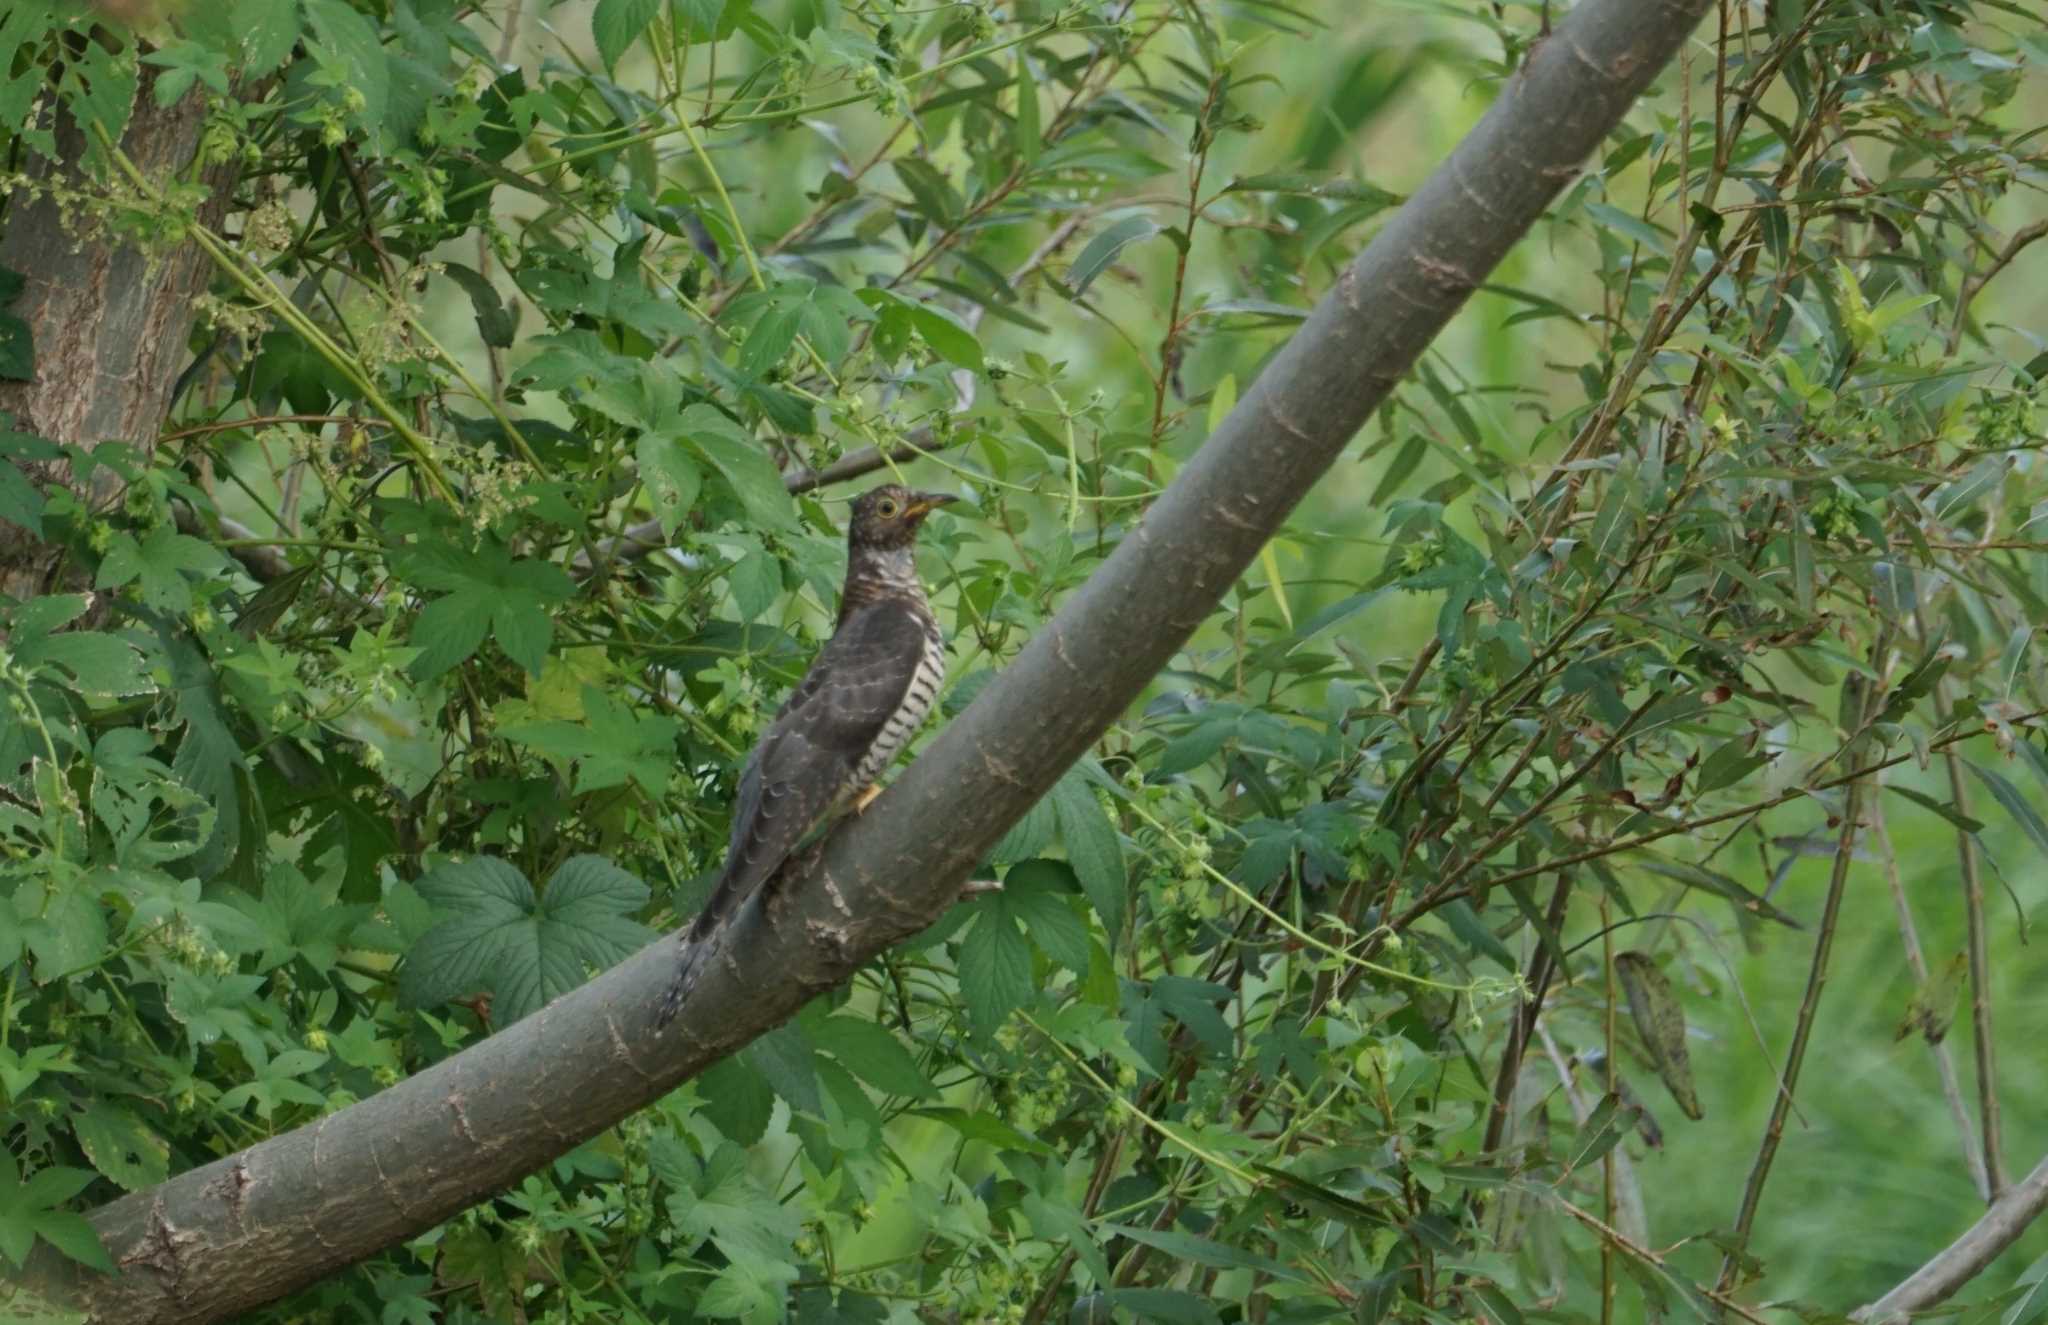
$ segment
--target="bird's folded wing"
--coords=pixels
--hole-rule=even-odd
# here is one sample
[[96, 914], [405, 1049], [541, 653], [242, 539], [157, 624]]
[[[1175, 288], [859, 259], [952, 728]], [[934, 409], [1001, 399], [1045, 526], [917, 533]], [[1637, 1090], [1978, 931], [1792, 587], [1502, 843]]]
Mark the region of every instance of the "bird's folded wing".
[[750, 758], [739, 787], [725, 877], [720, 890], [729, 907], [773, 874], [830, 808], [907, 694], [925, 648], [925, 626], [910, 604], [887, 601], [865, 607], [847, 619], [820, 653]]

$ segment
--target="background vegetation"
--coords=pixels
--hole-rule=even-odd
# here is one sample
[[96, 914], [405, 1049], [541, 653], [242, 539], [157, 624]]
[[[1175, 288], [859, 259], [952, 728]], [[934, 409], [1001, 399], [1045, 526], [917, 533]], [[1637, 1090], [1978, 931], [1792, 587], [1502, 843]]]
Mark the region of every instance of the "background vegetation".
[[[1004, 884], [662, 1103], [455, 1221], [275, 1307], [275, 1320], [1280, 1321], [1837, 1314], [1880, 1296], [2047, 1152], [2045, 1010], [2025, 929], [2044, 909], [2041, 435], [2041, 10], [1989, 0], [1731, 0], [1432, 352], [1173, 669], [988, 862]], [[831, 619], [844, 497], [883, 467], [972, 498], [933, 524], [924, 567], [954, 638], [954, 713], [1121, 537], [1360, 246], [1486, 106], [1552, 17], [1541, 5], [610, 0], [558, 7], [245, 0], [165, 14], [18, 6], [0, 17], [11, 246], [35, 202], [58, 204], [68, 242], [201, 254], [208, 280], [160, 429], [76, 436], [16, 409], [0, 506], [44, 572], [11, 578], [0, 809], [0, 1256], [105, 1261], [79, 1211], [341, 1108], [509, 1023], [686, 918], [717, 864], [737, 762]], [[116, 146], [137, 116], [204, 102], [196, 163], [152, 175]], [[2035, 1230], [1970, 1292], [1975, 1318], [2033, 1319], [2048, 1237]], [[24, 316], [0, 325], [0, 371], [20, 380], [60, 359]], [[2009, 1107], [1987, 1175], [1980, 1079]], [[1911, 904], [1923, 972], [1903, 955], [1893, 887]]]

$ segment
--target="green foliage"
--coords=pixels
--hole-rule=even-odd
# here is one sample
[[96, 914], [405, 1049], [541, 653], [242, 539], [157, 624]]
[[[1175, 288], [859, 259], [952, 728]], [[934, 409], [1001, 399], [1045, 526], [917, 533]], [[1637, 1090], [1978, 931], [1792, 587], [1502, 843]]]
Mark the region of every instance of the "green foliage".
[[[1881, 1053], [1903, 1015], [1930, 1040], [1973, 1016], [1947, 955], [2001, 913], [1951, 880], [1957, 838], [2023, 913], [2040, 910], [2044, 824], [2041, 326], [1997, 257], [2039, 207], [2042, 38], [2017, 6], [1853, 1], [1730, 8], [1748, 26], [1708, 30], [1357, 441], [1354, 455], [1151, 691], [983, 862], [990, 889], [670, 1098], [436, 1230], [308, 1290], [260, 1319], [1282, 1322], [1560, 1318], [1686, 1314], [1733, 1290], [1847, 1311], [1937, 1248], [1926, 1227], [1846, 1267], [1829, 1240], [1816, 1272], [1791, 1220], [1730, 1228], [1785, 1062], [1750, 1049], [1730, 977], [1783, 984], [1773, 1034], [1794, 1024], [1815, 943], [1841, 935]], [[52, 106], [85, 123], [92, 188], [62, 201], [98, 237], [199, 246], [212, 267], [186, 388], [157, 438], [65, 446], [0, 423], [0, 520], [65, 553], [62, 582], [0, 608], [0, 1255], [17, 1264], [35, 1242], [103, 1267], [81, 1211], [352, 1103], [509, 1024], [688, 917], [722, 854], [740, 761], [831, 623], [846, 494], [818, 476], [902, 467], [973, 498], [930, 527], [921, 566], [954, 637], [946, 712], [957, 712], [1108, 553], [1464, 121], [1541, 38], [1539, 9], [1026, 0], [1018, 5], [615, 0], [524, 15], [438, 0], [240, 0], [188, 7], [139, 40], [84, 5], [0, 7], [0, 126], [15, 154], [57, 155]], [[221, 234], [200, 227], [192, 178], [134, 181], [98, 144], [181, 97], [206, 100], [201, 159], [234, 191]], [[1907, 849], [1935, 973], [1899, 963], [1875, 861], [1892, 811]], [[1938, 1102], [1926, 1154], [1866, 1156], [1859, 1166], [1960, 1182]], [[1876, 1192], [1830, 1204], [1821, 1234], [1894, 1223]], [[0, 310], [0, 378], [39, 364], [24, 321]], [[2009, 1302], [2038, 1310], [2038, 1264]]]

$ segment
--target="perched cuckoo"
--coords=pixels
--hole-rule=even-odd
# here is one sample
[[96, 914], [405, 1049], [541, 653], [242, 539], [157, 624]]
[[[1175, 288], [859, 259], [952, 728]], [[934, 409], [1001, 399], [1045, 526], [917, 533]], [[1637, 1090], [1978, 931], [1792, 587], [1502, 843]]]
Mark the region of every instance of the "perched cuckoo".
[[875, 793], [874, 784], [919, 727], [933, 706], [944, 671], [943, 639], [914, 567], [916, 530], [932, 508], [954, 499], [946, 494], [914, 492], [893, 484], [873, 489], [855, 500], [848, 532], [849, 562], [835, 631], [752, 752], [740, 778], [725, 865], [706, 904], [682, 937], [681, 967], [660, 1008], [657, 1026], [666, 1026], [686, 1001], [705, 961], [720, 942], [722, 926], [748, 896], [775, 875], [809, 832], [840, 808], [862, 809]]

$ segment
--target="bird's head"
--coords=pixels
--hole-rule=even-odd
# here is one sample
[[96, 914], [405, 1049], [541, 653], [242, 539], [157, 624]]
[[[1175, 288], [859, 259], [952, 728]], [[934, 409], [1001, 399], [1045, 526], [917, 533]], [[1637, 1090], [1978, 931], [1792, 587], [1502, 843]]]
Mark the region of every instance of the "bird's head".
[[929, 512], [938, 506], [956, 500], [951, 494], [913, 491], [896, 484], [887, 484], [868, 491], [854, 501], [849, 533], [849, 546], [854, 549], [892, 550], [912, 546], [919, 526]]

